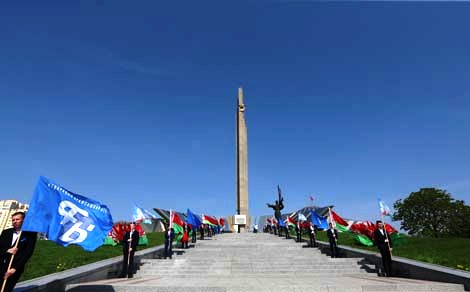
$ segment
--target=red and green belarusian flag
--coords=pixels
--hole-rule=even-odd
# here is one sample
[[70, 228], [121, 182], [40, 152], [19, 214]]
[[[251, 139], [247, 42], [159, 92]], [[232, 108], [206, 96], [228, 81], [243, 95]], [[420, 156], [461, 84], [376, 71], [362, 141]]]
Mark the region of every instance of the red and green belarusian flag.
[[295, 228], [295, 227], [297, 224], [298, 223], [294, 220], [296, 219], [294, 219], [289, 216], [287, 216], [286, 223], [287, 226], [290, 226]]
[[[329, 220], [339, 231], [352, 233], [356, 241], [366, 246], [373, 246], [373, 234], [376, 228], [375, 224], [369, 221], [347, 221], [342, 218], [336, 213], [330, 209], [329, 212]], [[397, 230], [388, 224], [384, 223], [385, 229], [390, 235], [391, 239], [399, 244], [402, 244], [406, 242], [406, 238], [399, 234]]]
[[170, 228], [173, 228], [175, 233], [175, 237], [176, 241], [180, 241], [183, 236], [184, 232], [183, 229], [184, 223], [177, 213], [175, 211], [171, 210], [170, 211]]
[[347, 221], [342, 218], [337, 214], [329, 208], [329, 220], [330, 222], [333, 226], [335, 228], [342, 232], [349, 231], [348, 225], [349, 225]]
[[286, 225], [288, 229], [290, 234], [295, 236], [296, 232], [295, 233], [295, 228], [297, 224], [297, 221], [289, 216], [287, 216], [286, 223]]
[[206, 215], [202, 215], [202, 223], [207, 225], [218, 226], [219, 224], [218, 220], [216, 218]]
[[368, 246], [372, 246], [373, 244], [372, 240], [368, 237], [363, 234], [352, 232], [355, 230], [351, 230], [351, 226], [354, 224], [350, 224], [336, 213], [330, 209], [329, 210], [329, 215], [330, 221], [333, 225], [333, 227], [337, 228], [339, 231], [344, 232], [349, 232], [353, 233], [356, 240], [357, 241], [362, 244]]

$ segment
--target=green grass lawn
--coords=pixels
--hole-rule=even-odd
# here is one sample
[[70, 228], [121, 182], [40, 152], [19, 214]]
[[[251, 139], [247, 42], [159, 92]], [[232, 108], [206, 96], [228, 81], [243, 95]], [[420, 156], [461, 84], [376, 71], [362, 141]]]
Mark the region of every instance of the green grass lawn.
[[[122, 255], [122, 245], [112, 246], [102, 246], [92, 252], [87, 252], [80, 247], [75, 245], [71, 245], [67, 247], [60, 246], [51, 241], [39, 240], [36, 245], [34, 254], [29, 261], [21, 278], [20, 281], [24, 281], [30, 279], [38, 277], [91, 263], [102, 260]], [[164, 240], [163, 233], [159, 232], [154, 233], [147, 233], [147, 237], [149, 241], [149, 246], [139, 246], [137, 250], [140, 250], [163, 244]]]
[[[470, 269], [470, 239], [464, 238], [428, 238], [406, 237], [405, 242], [399, 245], [395, 245], [393, 249], [393, 255], [434, 264], [442, 265], [447, 267], [469, 271]], [[350, 233], [339, 233], [338, 244], [376, 252], [378, 251], [376, 247], [366, 247], [356, 242]], [[319, 240], [329, 242], [325, 231], [321, 231], [317, 233], [317, 239]]]

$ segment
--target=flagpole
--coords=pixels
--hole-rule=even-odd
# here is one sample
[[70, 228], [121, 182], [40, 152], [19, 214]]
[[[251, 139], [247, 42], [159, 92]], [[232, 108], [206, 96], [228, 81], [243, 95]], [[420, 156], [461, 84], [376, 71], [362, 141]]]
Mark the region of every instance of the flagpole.
[[129, 271], [130, 257], [132, 241], [132, 228], [131, 231], [129, 233], [129, 241], [128, 239], [129, 245], [128, 252], [127, 269], [127, 275], [129, 278]]
[[391, 257], [392, 255], [392, 251], [390, 245], [390, 239], [387, 232], [386, 228], [386, 224], [384, 218], [384, 211], [389, 208], [383, 203], [383, 201], [379, 198], [378, 197], [379, 206], [379, 210], [381, 214], [381, 218], [384, 226], [384, 230], [385, 236], [387, 240], [387, 243], [390, 254]]
[[[16, 253], [14, 255], [13, 253], [10, 259], [8, 267], [6, 271], [6, 273], [10, 270], [14, 257]], [[21, 238], [22, 231], [21, 230], [17, 238], [14, 248], [16, 249]], [[4, 279], [2, 286], [1, 291], [2, 292], [4, 291], [7, 280], [8, 279]]]

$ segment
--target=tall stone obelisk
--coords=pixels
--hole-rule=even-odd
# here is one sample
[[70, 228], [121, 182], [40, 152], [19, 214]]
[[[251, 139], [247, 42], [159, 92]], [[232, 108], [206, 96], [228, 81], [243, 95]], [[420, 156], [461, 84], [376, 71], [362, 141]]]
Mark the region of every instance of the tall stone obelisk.
[[245, 106], [243, 98], [243, 92], [242, 88], [238, 88], [238, 95], [237, 117], [236, 142], [236, 172], [237, 177], [236, 196], [236, 200], [237, 204], [236, 209], [237, 215], [245, 215], [246, 220], [246, 224], [238, 224], [238, 231], [244, 231], [249, 230], [250, 222], [248, 203], [248, 162], [247, 155], [248, 157], [247, 142], [247, 130], [245, 118]]

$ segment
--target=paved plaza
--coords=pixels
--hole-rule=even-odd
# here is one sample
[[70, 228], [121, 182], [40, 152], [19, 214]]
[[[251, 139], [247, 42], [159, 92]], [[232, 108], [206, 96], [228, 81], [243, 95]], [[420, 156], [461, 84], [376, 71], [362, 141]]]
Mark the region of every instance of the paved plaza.
[[316, 248], [307, 248], [305, 243], [297, 243], [290, 239], [262, 233], [228, 233], [197, 242], [196, 247], [183, 250], [175, 249], [176, 255], [171, 259], [145, 259], [133, 279], [109, 279], [96, 282], [68, 285], [66, 291], [134, 291], [138, 292], [153, 291], [181, 292], [186, 291], [225, 291], [229, 292], [248, 291], [264, 292], [305, 291], [458, 291], [464, 291], [463, 285], [441, 283], [409, 279], [378, 277], [374, 266], [369, 264], [360, 258], [331, 258]]

